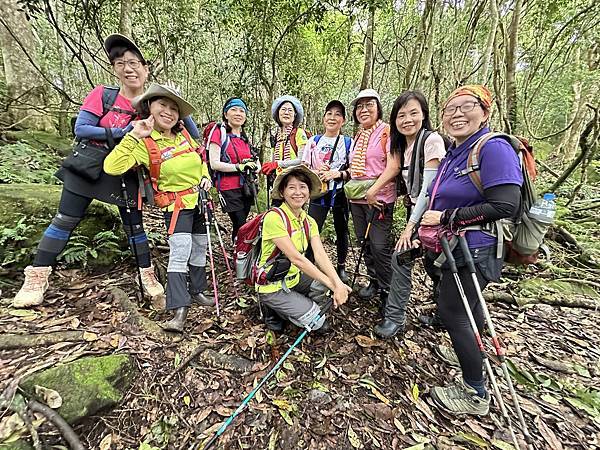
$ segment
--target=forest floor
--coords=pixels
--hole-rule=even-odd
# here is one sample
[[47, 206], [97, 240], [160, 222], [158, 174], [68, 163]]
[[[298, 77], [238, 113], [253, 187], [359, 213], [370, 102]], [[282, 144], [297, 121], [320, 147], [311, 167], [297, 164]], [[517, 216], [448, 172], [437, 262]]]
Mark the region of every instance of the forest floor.
[[[14, 286], [3, 291], [0, 309], [0, 332], [37, 334], [73, 330], [83, 331], [79, 339], [49, 346], [0, 351], [0, 393], [12, 378], [37, 366], [57, 364], [84, 355], [126, 353], [135, 356], [139, 375], [120, 406], [73, 427], [86, 448], [114, 449], [189, 448], [211, 436], [292, 343], [301, 330], [289, 324], [284, 333], [274, 336], [261, 322], [253, 293], [242, 287], [236, 296], [219, 251], [218, 274], [221, 315], [217, 318], [214, 308], [193, 307], [183, 336], [152, 331], [131, 320], [138, 312], [154, 321], [167, 317], [153, 313], [146, 305], [128, 309], [111, 294], [116, 286], [126, 292], [134, 306], [137, 301], [133, 265], [129, 261], [102, 273], [92, 273], [82, 270], [56, 270], [45, 303], [28, 311], [11, 309], [10, 299], [22, 281], [21, 274], [6, 271], [1, 275], [14, 278]], [[410, 303], [408, 328], [405, 336], [386, 341], [375, 339], [371, 330], [377, 319], [377, 304], [353, 297], [332, 314], [332, 332], [325, 336], [308, 335], [270, 382], [266, 384], [220, 439], [217, 448], [246, 449], [411, 449], [510, 448], [511, 437], [495, 400], [488, 416], [455, 418], [445, 415], [431, 405], [428, 392], [432, 386], [449, 383], [460, 373], [440, 360], [433, 351], [437, 344], [450, 342], [445, 332], [420, 326], [417, 317], [432, 312], [429, 282], [418, 262], [414, 278], [414, 292]], [[511, 370], [535, 449], [600, 449], [600, 311], [539, 304], [519, 306], [494, 301], [489, 308], [506, 350]], [[492, 361], [501, 383], [501, 390], [520, 439], [523, 435], [498, 364]], [[48, 446], [62, 443], [59, 433], [45, 424], [39, 434]], [[168, 254], [162, 246], [154, 249], [154, 264], [165, 267]], [[148, 229], [163, 230], [157, 214], [149, 214]], [[506, 292], [507, 283], [491, 286], [490, 291]], [[188, 363], [185, 358], [193, 354], [197, 356]]]

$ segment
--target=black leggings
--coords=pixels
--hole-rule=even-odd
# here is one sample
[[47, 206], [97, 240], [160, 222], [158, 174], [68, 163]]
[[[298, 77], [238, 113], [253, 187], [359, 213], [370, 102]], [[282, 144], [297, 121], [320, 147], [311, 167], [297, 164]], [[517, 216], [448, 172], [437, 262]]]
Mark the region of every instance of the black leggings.
[[[349, 214], [348, 206], [346, 198], [342, 189], [336, 193], [333, 206], [331, 206], [331, 197], [332, 193], [328, 192], [322, 199], [314, 200], [310, 203], [308, 213], [312, 217], [314, 218], [318, 226], [319, 232], [321, 232], [329, 211], [332, 210], [332, 213], [336, 237], [337, 257], [338, 265], [344, 265], [348, 254], [349, 244], [349, 232], [348, 228]], [[312, 251], [307, 252], [307, 257], [312, 260]]]
[[[73, 230], [85, 216], [86, 211], [93, 199], [88, 197], [82, 196], [67, 190], [63, 188], [57, 214], [45, 231], [40, 242], [32, 266], [53, 266], [58, 256], [65, 248]], [[143, 268], [151, 266], [149, 247], [146, 234], [143, 227], [142, 218], [142, 212], [133, 207], [128, 214], [126, 207], [118, 207], [123, 224], [125, 232], [131, 245], [135, 245], [137, 250], [139, 266]], [[133, 236], [131, 231], [133, 226]]]
[[231, 212], [227, 212], [232, 222], [232, 242], [235, 243], [235, 239], [239, 230], [241, 226], [245, 224], [251, 208], [251, 204], [241, 210]]

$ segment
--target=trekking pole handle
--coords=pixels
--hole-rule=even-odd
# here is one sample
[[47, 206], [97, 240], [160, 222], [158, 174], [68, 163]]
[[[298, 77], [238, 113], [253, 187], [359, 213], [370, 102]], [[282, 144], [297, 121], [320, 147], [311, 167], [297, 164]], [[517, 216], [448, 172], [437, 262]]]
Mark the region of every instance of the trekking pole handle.
[[450, 249], [448, 241], [445, 235], [441, 235], [440, 238], [440, 242], [448, 263], [450, 267], [452, 273], [458, 273], [458, 271], [454, 257]]
[[465, 261], [470, 272], [474, 274], [477, 272], [475, 266], [465, 235], [458, 235], [459, 244], [463, 254]]

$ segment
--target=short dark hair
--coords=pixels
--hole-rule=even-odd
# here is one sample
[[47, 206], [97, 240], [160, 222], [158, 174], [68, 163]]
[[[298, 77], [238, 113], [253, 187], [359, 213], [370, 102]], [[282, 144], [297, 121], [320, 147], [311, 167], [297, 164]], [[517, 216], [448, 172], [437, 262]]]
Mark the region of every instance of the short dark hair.
[[293, 171], [285, 175], [282, 179], [278, 187], [279, 193], [283, 199], [283, 193], [289, 182], [291, 178], [295, 178], [304, 183], [307, 184], [310, 192], [313, 188], [311, 179], [305, 173], [297, 171]]
[[411, 100], [416, 100], [419, 104], [423, 115], [422, 128], [428, 130], [432, 130], [432, 128], [428, 103], [424, 95], [420, 91], [414, 90], [410, 90], [402, 93], [394, 102], [390, 115], [390, 151], [393, 156], [398, 152], [402, 155], [402, 159], [407, 146], [406, 138], [397, 128], [396, 123], [396, 119], [399, 110]]
[[[373, 97], [369, 99], [372, 99], [376, 101], [378, 114], [377, 115], [377, 120], [378, 120], [382, 119], [383, 115], [383, 111], [381, 103], [377, 98]], [[357, 115], [357, 111], [358, 101], [353, 106], [352, 116], [354, 123], [358, 123]]]
[[[162, 98], [168, 98], [166, 97], [156, 96], [158, 97], [153, 97], [147, 100], [143, 101], [140, 105], [138, 112], [141, 118], [144, 119], [148, 118], [151, 114], [150, 113], [150, 104], [155, 101]], [[172, 127], [171, 132], [176, 133], [181, 132], [183, 128], [180, 122], [182, 118], [180, 113], [179, 115], [179, 119], [176, 124]]]
[[136, 55], [142, 64], [146, 67], [147, 63], [143, 57], [137, 49], [124, 46], [115, 46], [110, 49], [108, 55], [109, 63], [113, 64], [116, 59], [123, 56], [125, 52], [129, 51]]

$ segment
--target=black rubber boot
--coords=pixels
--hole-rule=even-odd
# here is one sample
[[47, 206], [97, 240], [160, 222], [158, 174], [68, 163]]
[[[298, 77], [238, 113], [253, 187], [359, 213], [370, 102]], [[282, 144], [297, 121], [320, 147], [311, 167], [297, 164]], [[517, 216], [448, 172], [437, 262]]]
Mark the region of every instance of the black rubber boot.
[[264, 318], [264, 322], [268, 329], [276, 332], [280, 332], [284, 329], [285, 323], [284, 319], [283, 319], [271, 308], [263, 304], [261, 306]]
[[343, 265], [338, 265], [337, 268], [337, 273], [343, 283], [348, 285], [349, 283], [349, 279], [348, 275], [345, 270], [345, 266]]
[[404, 324], [398, 324], [390, 319], [384, 318], [381, 322], [374, 327], [374, 331], [376, 335], [384, 339], [387, 339], [392, 337], [399, 333], [402, 334], [404, 333]]
[[215, 300], [213, 296], [209, 297], [207, 297], [204, 293], [200, 292], [192, 294], [191, 295], [191, 302], [203, 306], [215, 306]]
[[358, 295], [361, 299], [366, 300], [370, 299], [376, 295], [379, 291], [379, 286], [377, 280], [373, 279], [372, 278], [367, 286], [363, 287], [359, 290]]
[[183, 332], [184, 327], [188, 312], [189, 308], [187, 307], [176, 308], [175, 310], [173, 319], [162, 324], [162, 328], [167, 331]]
[[313, 331], [314, 334], [319, 335], [324, 335], [330, 333], [332, 330], [328, 320], [325, 320], [323, 324], [320, 328]]

